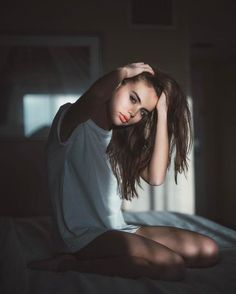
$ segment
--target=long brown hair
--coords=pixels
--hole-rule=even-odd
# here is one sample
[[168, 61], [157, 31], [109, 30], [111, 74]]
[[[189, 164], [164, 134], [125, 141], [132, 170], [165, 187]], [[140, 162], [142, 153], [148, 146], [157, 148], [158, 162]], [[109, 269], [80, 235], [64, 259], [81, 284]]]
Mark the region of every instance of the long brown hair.
[[[117, 179], [119, 192], [122, 199], [131, 200], [135, 197], [139, 198], [135, 187], [136, 181], [141, 188], [140, 179], [141, 173], [149, 163], [151, 159], [154, 147], [156, 131], [158, 119], [158, 115], [156, 107], [151, 113], [141, 119], [138, 123], [124, 127], [114, 127], [111, 140], [107, 148], [107, 152], [112, 170]], [[176, 81], [168, 75], [159, 71], [155, 71], [155, 75], [145, 72], [131, 78], [123, 79], [121, 86], [129, 82], [145, 81], [148, 86], [152, 86], [155, 90], [159, 98], [163, 90], [167, 98], [168, 111], [167, 116], [169, 147], [168, 168], [169, 170], [172, 154], [175, 148], [174, 168], [175, 172], [175, 182], [177, 185], [177, 174], [188, 171], [187, 155], [192, 145], [192, 135], [191, 116], [188, 103], [187, 98]]]

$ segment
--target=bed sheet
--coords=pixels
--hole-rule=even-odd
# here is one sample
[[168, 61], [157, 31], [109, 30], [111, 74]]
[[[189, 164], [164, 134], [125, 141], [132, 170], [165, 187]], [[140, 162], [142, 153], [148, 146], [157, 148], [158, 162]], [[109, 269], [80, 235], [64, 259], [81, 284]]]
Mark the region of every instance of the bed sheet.
[[116, 276], [112, 277], [95, 274], [74, 272], [75, 271], [61, 272], [37, 271], [26, 268], [27, 263], [33, 260], [50, 257], [53, 253], [51, 238], [52, 223], [50, 217], [14, 218], [6, 217], [0, 218], [0, 269], [1, 273], [0, 278], [0, 293], [25, 294], [25, 293], [42, 294], [52, 293], [63, 294], [83, 293], [84, 294], [103, 293], [124, 294], [128, 293], [183, 294], [205, 293], [210, 294], [236, 294], [236, 231], [225, 227], [200, 216], [171, 212], [165, 212], [152, 211], [148, 212], [124, 212], [124, 217], [127, 223], [131, 224], [146, 225], [157, 225], [174, 226], [199, 232], [209, 236], [217, 242], [220, 248], [221, 259], [220, 263], [210, 268], [194, 269], [188, 269], [185, 280], [174, 282], [156, 280], [152, 280], [147, 278], [129, 279]]

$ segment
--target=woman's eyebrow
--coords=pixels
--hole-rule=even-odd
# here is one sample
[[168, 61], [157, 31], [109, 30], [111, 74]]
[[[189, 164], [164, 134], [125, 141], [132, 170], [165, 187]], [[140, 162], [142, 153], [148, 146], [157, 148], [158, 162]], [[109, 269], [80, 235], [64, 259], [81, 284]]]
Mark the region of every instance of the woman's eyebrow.
[[[132, 91], [135, 95], [141, 105], [141, 100], [138, 94], [133, 90]], [[149, 113], [151, 112], [145, 108], [144, 109]]]

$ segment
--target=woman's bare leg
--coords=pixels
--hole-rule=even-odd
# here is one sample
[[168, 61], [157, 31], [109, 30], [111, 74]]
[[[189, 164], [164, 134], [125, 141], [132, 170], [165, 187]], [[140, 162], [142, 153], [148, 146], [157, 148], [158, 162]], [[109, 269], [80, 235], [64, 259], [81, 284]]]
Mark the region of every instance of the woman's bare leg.
[[94, 273], [112, 276], [116, 275], [129, 278], [148, 277], [153, 279], [172, 280], [178, 280], [184, 278], [185, 268], [185, 264], [181, 256], [163, 245], [135, 234], [112, 230], [104, 233], [95, 239], [82, 249], [79, 251], [70, 255], [67, 254], [59, 256], [47, 260], [34, 262], [29, 265], [31, 269], [54, 270], [58, 271], [71, 270], [75, 270], [81, 272]]
[[135, 233], [146, 238], [150, 239], [163, 245], [173, 250], [182, 256], [184, 259], [187, 267], [206, 267], [215, 265], [219, 260], [219, 251], [218, 246], [214, 240], [202, 234], [188, 230], [178, 228], [174, 227], [160, 226], [143, 226]]
[[124, 256], [122, 257], [111, 257], [102, 259], [82, 260], [78, 260], [74, 263], [71, 269], [69, 264], [64, 267], [62, 266], [61, 270], [69, 270], [67, 269], [78, 271], [78, 272], [93, 273], [110, 276], [118, 276], [126, 278], [138, 278], [145, 277], [153, 279], [170, 280], [180, 280], [184, 278], [185, 268], [183, 264], [180, 265], [176, 263], [170, 268], [159, 266], [149, 262], [145, 259], [141, 257], [129, 256]]
[[111, 276], [118, 276], [126, 278], [137, 278], [146, 277], [151, 279], [174, 280], [179, 280], [184, 278], [185, 269], [183, 266], [182, 270], [178, 264], [174, 265], [168, 270], [165, 268], [156, 266], [156, 265], [149, 262], [145, 259], [140, 257], [125, 256], [121, 257], [112, 257], [100, 259], [82, 260], [77, 259], [74, 255], [69, 256], [67, 253], [65, 256], [61, 255], [60, 256], [45, 260], [33, 262], [29, 264], [29, 268], [36, 270], [43, 270], [61, 272], [67, 271], [71, 270], [76, 271], [83, 273], [91, 273], [104, 275]]

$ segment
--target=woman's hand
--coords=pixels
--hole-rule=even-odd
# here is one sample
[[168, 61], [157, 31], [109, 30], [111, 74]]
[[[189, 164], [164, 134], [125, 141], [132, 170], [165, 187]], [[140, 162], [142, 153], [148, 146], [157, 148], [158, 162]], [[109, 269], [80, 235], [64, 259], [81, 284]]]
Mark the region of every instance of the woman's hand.
[[167, 113], [168, 108], [167, 104], [167, 100], [166, 96], [164, 92], [163, 91], [157, 103], [156, 108], [159, 114], [161, 112]]
[[137, 62], [139, 63], [134, 63], [128, 64], [120, 68], [124, 73], [124, 78], [130, 78], [139, 74], [145, 71], [151, 73], [151, 74], [155, 74], [153, 70], [149, 65], [142, 62]]

